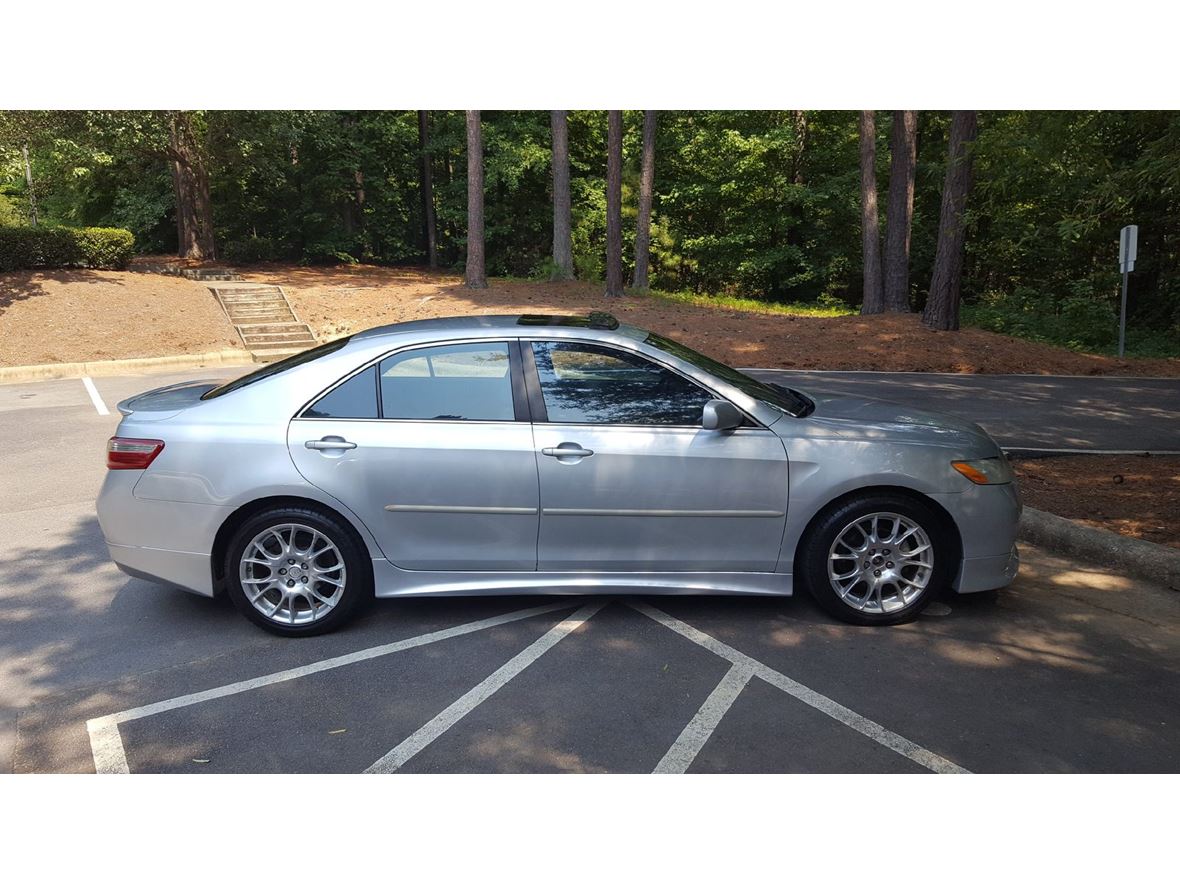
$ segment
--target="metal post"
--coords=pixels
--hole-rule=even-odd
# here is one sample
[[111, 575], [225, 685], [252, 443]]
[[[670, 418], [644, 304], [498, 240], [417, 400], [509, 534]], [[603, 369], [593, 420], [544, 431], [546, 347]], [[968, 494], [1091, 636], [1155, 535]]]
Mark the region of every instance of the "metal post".
[[1127, 300], [1128, 278], [1128, 273], [1125, 269], [1122, 275], [1122, 286], [1119, 336], [1118, 355], [1121, 359], [1124, 354]]
[[37, 211], [32, 173], [29, 158], [27, 142], [23, 146], [23, 155], [31, 217], [32, 226], [36, 227], [38, 223]]

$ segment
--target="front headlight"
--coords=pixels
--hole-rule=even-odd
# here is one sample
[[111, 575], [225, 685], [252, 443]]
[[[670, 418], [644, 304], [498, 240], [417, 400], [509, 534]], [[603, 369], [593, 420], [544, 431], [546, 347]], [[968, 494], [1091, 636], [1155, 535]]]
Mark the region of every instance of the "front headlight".
[[1011, 482], [1013, 478], [1012, 470], [1006, 458], [1002, 456], [973, 460], [952, 461], [951, 466], [959, 473], [974, 483], [983, 485], [992, 484], [1002, 484]]

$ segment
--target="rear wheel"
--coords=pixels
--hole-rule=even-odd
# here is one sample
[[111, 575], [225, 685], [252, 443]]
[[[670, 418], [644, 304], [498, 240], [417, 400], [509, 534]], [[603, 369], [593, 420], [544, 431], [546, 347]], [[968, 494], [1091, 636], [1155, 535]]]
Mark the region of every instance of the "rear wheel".
[[266, 510], [247, 520], [236, 533], [228, 549], [225, 571], [229, 593], [236, 607], [259, 627], [280, 635], [303, 636], [329, 632], [346, 622], [373, 592], [362, 548], [339, 519], [309, 508], [285, 507]]
[[848, 501], [822, 515], [800, 545], [797, 580], [824, 609], [841, 620], [863, 625], [892, 625], [912, 620], [951, 582], [956, 556], [953, 535], [942, 516], [931, 507], [902, 495], [881, 494]]

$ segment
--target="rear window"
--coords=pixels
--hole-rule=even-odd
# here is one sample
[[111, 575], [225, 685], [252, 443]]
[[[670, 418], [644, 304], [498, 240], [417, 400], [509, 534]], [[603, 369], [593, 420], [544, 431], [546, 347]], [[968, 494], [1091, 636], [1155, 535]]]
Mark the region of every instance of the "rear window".
[[342, 349], [351, 340], [348, 336], [307, 350], [261, 368], [213, 389], [202, 395], [201, 400], [214, 399], [257, 382], [280, 374], [291, 369], [314, 361]]

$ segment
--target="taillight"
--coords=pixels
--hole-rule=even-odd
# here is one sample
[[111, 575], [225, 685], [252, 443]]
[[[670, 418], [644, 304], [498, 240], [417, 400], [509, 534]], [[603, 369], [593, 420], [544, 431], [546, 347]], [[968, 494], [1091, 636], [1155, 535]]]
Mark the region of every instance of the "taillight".
[[112, 470], [127, 469], [146, 469], [163, 449], [165, 444], [163, 440], [113, 437], [108, 441], [107, 452], [107, 467]]

